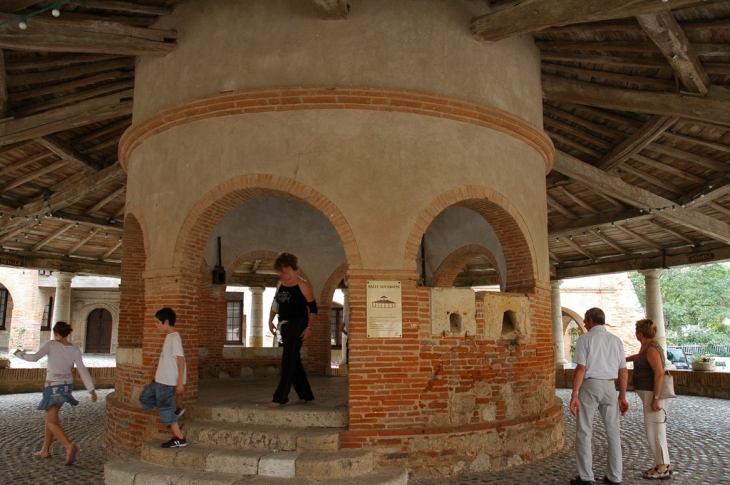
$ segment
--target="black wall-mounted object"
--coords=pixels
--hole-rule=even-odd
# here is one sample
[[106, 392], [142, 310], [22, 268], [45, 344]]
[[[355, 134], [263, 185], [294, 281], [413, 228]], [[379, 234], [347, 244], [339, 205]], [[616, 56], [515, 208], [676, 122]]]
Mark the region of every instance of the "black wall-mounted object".
[[224, 268], [221, 263], [221, 239], [219, 236], [217, 239], [218, 259], [218, 263], [212, 271], [212, 284], [217, 285], [226, 285], [226, 273]]

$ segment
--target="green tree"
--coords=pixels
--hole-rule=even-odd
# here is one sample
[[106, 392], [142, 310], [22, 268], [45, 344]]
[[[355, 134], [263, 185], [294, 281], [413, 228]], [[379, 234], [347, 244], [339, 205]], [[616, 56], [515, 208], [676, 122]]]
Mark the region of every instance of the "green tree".
[[[668, 339], [671, 335], [682, 336], [682, 327], [697, 325], [702, 332], [696, 333], [694, 337], [707, 343], [717, 343], [730, 341], [730, 333], [727, 326], [723, 324], [723, 319], [730, 316], [730, 268], [721, 264], [707, 265], [667, 269], [660, 277], [660, 283], [664, 314]], [[630, 277], [641, 304], [646, 308], [646, 295], [643, 275], [633, 272]]]

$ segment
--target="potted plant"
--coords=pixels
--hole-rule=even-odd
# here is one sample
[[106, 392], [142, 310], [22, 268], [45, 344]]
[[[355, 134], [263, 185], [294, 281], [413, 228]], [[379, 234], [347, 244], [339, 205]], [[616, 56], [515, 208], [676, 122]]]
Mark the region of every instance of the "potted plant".
[[9, 358], [4, 356], [0, 356], [0, 369], [5, 369], [10, 367], [10, 363]]
[[693, 357], [691, 362], [693, 370], [700, 371], [715, 371], [716, 367], [715, 366], [714, 357], [706, 355], [698, 355]]

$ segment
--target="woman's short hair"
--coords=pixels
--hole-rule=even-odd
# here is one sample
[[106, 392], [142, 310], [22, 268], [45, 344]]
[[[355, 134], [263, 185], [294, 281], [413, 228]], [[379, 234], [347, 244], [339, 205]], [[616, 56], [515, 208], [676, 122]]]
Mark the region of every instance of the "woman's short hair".
[[291, 267], [294, 271], [298, 271], [298, 257], [291, 253], [281, 252], [277, 257], [274, 263], [274, 269], [279, 270], [285, 267]]
[[53, 329], [53, 333], [60, 335], [63, 338], [67, 337], [73, 330], [71, 326], [67, 322], [59, 321], [54, 325]]
[[646, 338], [650, 339], [654, 338], [657, 332], [657, 327], [655, 323], [650, 319], [641, 319], [636, 322], [636, 331], [641, 334]]

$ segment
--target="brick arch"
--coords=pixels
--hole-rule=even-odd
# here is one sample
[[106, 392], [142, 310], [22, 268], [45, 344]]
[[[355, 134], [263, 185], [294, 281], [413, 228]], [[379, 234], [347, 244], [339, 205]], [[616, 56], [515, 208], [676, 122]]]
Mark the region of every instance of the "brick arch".
[[135, 205], [131, 203], [127, 205], [124, 222], [122, 253], [119, 314], [117, 324], [117, 345], [124, 348], [141, 347], [143, 339], [143, 326], [145, 321], [146, 307], [145, 291], [146, 285], [143, 275], [147, 265], [147, 257], [149, 245], [144, 223], [140, 223], [139, 218], [142, 213]]
[[263, 174], [248, 174], [227, 180], [211, 190], [200, 199], [190, 211], [178, 234], [173, 257], [173, 267], [182, 267], [195, 268], [200, 260], [209, 236], [220, 220], [234, 208], [253, 199], [263, 197], [279, 197], [303, 203], [319, 211], [330, 221], [341, 239], [346, 256], [351, 267], [362, 268], [361, 259], [353, 232], [339, 208], [323, 195], [312, 188], [288, 178]]
[[529, 238], [530, 233], [518, 210], [501, 194], [489, 188], [478, 186], [463, 186], [439, 195], [428, 205], [418, 218], [409, 235], [404, 254], [404, 268], [411, 268], [415, 263], [422, 236], [430, 224], [445, 208], [456, 205], [473, 210], [482, 216], [494, 230], [503, 247], [507, 273], [504, 291], [525, 291], [534, 287], [538, 279], [537, 260], [534, 244]]
[[322, 289], [320, 301], [330, 304], [340, 281], [347, 276], [348, 268], [347, 263], [344, 263], [332, 272], [325, 282]]
[[[584, 324], [583, 317], [574, 311], [569, 309], [565, 307], [561, 307], [561, 316], [563, 317], [568, 316], [574, 320], [577, 324], [579, 328], [579, 333], [582, 334], [588, 332]], [[567, 333], [568, 325], [564, 323], [563, 326], [563, 334]]]
[[126, 202], [124, 219], [126, 226], [127, 218], [130, 215], [134, 217], [134, 221], [139, 227], [143, 245], [142, 245], [145, 254], [150, 254], [150, 247], [146, 221], [143, 210], [141, 210], [137, 204], [133, 202]]
[[456, 277], [461, 270], [474, 256], [481, 255], [485, 256], [490, 262], [496, 270], [498, 279], [501, 283], [501, 274], [499, 264], [491, 251], [485, 247], [480, 245], [467, 245], [454, 251], [445, 258], [433, 274], [430, 287], [443, 287], [452, 285]]

